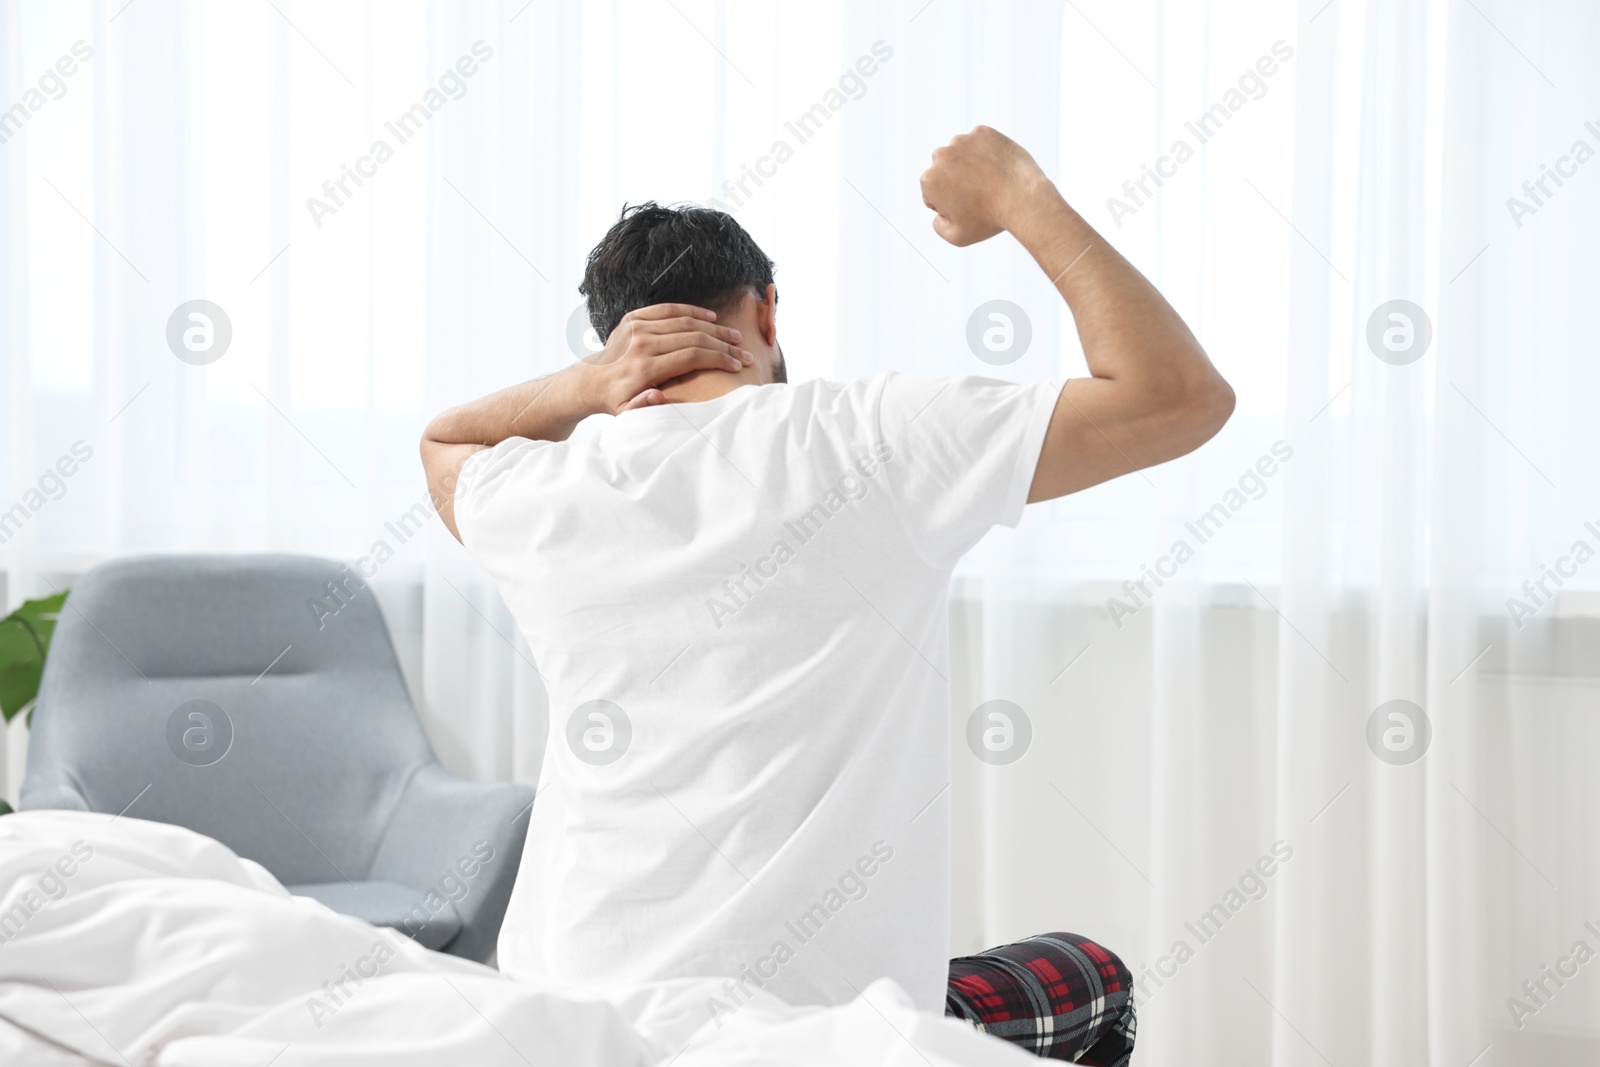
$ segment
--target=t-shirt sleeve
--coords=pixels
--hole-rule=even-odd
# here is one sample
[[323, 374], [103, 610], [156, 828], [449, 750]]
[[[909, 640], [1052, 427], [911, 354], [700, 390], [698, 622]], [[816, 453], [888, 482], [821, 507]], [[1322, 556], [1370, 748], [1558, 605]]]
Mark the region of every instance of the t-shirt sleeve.
[[476, 554], [474, 536], [479, 525], [492, 510], [491, 504], [498, 490], [510, 480], [516, 467], [536, 449], [551, 443], [520, 438], [510, 438], [497, 445], [477, 452], [470, 456], [459, 471], [453, 502], [457, 528], [467, 549]]
[[924, 559], [935, 566], [951, 566], [995, 525], [1015, 526], [1021, 516], [1062, 384], [1051, 382], [1020, 384], [978, 377], [946, 377], [892, 373], [885, 376], [878, 419], [883, 439], [893, 451], [893, 460], [884, 466], [892, 472], [889, 482], [912, 545]]

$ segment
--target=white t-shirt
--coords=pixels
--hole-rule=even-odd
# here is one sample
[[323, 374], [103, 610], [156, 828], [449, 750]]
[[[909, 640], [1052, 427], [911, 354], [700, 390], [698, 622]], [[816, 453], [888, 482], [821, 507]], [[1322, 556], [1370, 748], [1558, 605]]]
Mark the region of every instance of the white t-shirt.
[[497, 948], [500, 968], [521, 979], [577, 986], [712, 976], [734, 979], [707, 1012], [733, 1011], [759, 986], [793, 1004], [842, 1004], [880, 976], [894, 978], [923, 1010], [942, 1012], [948, 963], [950, 716], [946, 585], [954, 565], [993, 525], [1019, 521], [1060, 385], [889, 373], [867, 381], [745, 386], [712, 401], [627, 411], [590, 436], [561, 443], [513, 439], [475, 455], [463, 469], [454, 507], [464, 544], [500, 590], [530, 647], [549, 694], [550, 730], [522, 861]]

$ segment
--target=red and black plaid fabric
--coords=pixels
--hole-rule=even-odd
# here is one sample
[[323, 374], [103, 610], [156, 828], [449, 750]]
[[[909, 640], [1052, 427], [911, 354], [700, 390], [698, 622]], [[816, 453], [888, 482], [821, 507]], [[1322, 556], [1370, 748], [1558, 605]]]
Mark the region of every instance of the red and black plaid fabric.
[[965, 1019], [982, 1031], [1017, 1044], [1043, 1058], [1051, 1058], [1104, 1067], [1127, 1067], [1136, 1036], [1136, 1018], [1131, 974], [1119, 958], [1095, 942], [1071, 933], [1050, 933], [951, 961], [945, 1014]]

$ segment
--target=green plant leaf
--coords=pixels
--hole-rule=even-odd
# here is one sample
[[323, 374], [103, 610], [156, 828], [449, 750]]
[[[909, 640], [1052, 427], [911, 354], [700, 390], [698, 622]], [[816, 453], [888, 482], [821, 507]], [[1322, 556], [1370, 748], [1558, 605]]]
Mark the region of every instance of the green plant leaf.
[[4, 670], [0, 670], [0, 711], [7, 723], [35, 699], [42, 676], [42, 664], [36, 662], [29, 664], [19, 664]]
[[30, 621], [45, 637], [44, 643], [48, 646], [48, 639], [65, 604], [67, 590], [47, 597], [27, 600], [11, 613], [6, 619], [16, 618]]
[[0, 712], [7, 722], [35, 700], [55, 625], [65, 601], [66, 592], [48, 597], [28, 600], [0, 621]]
[[0, 798], [0, 816], [13, 813], [15, 811], [5, 799]]

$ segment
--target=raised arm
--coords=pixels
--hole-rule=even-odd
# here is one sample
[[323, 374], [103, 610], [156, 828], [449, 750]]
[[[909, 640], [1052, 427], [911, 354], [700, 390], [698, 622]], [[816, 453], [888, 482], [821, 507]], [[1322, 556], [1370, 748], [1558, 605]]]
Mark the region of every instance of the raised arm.
[[1234, 394], [1176, 312], [1158, 291], [1069, 205], [1024, 148], [993, 129], [981, 126], [934, 151], [932, 165], [920, 178], [925, 203], [937, 213], [932, 225], [940, 236], [959, 247], [976, 243], [1003, 231], [1011, 232], [1052, 280], [1073, 314], [1091, 376], [1066, 382], [1047, 431], [1028, 499], [1030, 503], [1059, 497], [1193, 451], [1219, 431], [1234, 410]]
[[472, 454], [514, 437], [550, 441], [564, 441], [585, 417], [664, 402], [659, 385], [697, 370], [714, 369], [736, 372], [751, 362], [751, 355], [738, 347], [740, 331], [715, 324], [715, 312], [689, 305], [659, 304], [629, 313], [611, 334], [603, 351], [553, 374], [504, 389], [439, 414], [427, 426], [419, 446], [433, 504], [452, 535], [461, 540], [454, 513], [454, 495], [461, 468]]

